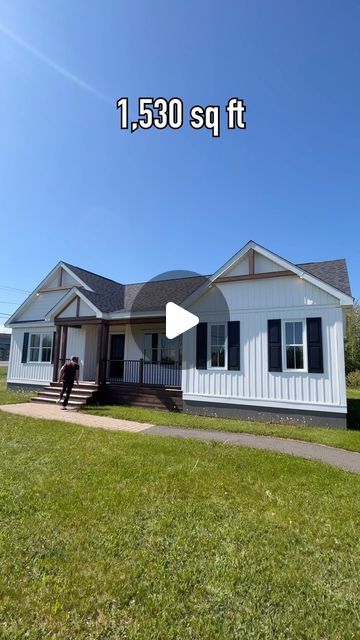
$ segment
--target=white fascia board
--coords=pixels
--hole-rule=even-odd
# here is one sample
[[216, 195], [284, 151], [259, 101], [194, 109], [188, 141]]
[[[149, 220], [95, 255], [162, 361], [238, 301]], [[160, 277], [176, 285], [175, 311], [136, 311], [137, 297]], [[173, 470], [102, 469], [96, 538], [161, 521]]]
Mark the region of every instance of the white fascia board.
[[296, 275], [328, 293], [330, 295], [338, 299], [339, 299], [341, 305], [353, 305], [353, 298], [343, 292], [306, 271], [298, 267], [292, 263], [278, 256], [270, 251], [257, 244], [254, 248], [265, 257], [275, 262], [284, 268], [293, 271], [295, 275]]
[[52, 321], [44, 320], [45, 321], [36, 320], [30, 321], [32, 320], [27, 320], [25, 321], [21, 322], [16, 322], [16, 321], [9, 325], [11, 329], [25, 329], [25, 330], [33, 328], [54, 327], [54, 323]]
[[5, 327], [10, 326], [18, 314], [26, 309], [27, 307], [33, 300], [36, 296], [37, 293], [45, 284], [55, 273], [58, 268], [63, 264], [60, 261], [43, 280], [26, 299], [17, 309], [5, 323], [4, 325]]
[[86, 290], [93, 292], [95, 291], [91, 288], [91, 287], [81, 280], [79, 276], [72, 271], [65, 263], [61, 262], [60, 264], [63, 269], [72, 277], [77, 281], [78, 281], [80, 286], [81, 286]]
[[51, 320], [54, 319], [57, 312], [61, 310], [67, 303], [78, 297], [84, 301], [94, 312], [97, 318], [103, 318], [105, 314], [104, 314], [87, 298], [85, 294], [74, 286], [64, 295], [61, 299], [48, 313], [47, 320]]

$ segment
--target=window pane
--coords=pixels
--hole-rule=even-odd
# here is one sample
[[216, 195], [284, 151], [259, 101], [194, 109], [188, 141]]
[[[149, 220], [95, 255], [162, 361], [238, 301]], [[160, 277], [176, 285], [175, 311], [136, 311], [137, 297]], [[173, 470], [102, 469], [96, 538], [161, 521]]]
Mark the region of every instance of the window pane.
[[44, 362], [50, 362], [51, 360], [51, 349], [42, 347], [42, 354], [41, 361]]
[[295, 360], [294, 347], [288, 347], [286, 348], [286, 352], [287, 368], [290, 369], [294, 369], [295, 367]]
[[52, 334], [48, 333], [49, 334], [43, 334], [42, 341], [42, 347], [45, 348], [43, 347], [51, 348], [52, 346]]
[[43, 362], [49, 362], [51, 361], [52, 341], [52, 334], [50, 333], [46, 333], [48, 334], [43, 334], [42, 339], [41, 360]]
[[296, 346], [295, 349], [295, 358], [296, 368], [298, 369], [302, 369], [304, 368], [303, 357], [303, 347], [301, 346]]
[[220, 367], [224, 367], [225, 365], [225, 352], [223, 347], [222, 346], [219, 350], [219, 362], [218, 366]]
[[223, 324], [219, 325], [218, 326], [218, 344], [224, 345], [225, 337], [225, 325], [221, 325]]
[[296, 322], [295, 324], [294, 322], [295, 332], [295, 344], [302, 345], [303, 343], [303, 327], [301, 322]]
[[212, 350], [211, 353], [211, 366], [214, 367], [218, 367], [218, 354], [217, 350]]
[[225, 367], [225, 324], [218, 324], [216, 325], [211, 325], [210, 342], [210, 358], [212, 367]]
[[293, 344], [294, 342], [294, 328], [293, 323], [287, 322], [285, 326], [286, 334], [286, 344]]
[[40, 347], [40, 340], [41, 334], [31, 334], [30, 339], [30, 348]]
[[211, 328], [211, 343], [212, 345], [216, 345], [218, 344], [217, 339], [217, 334], [218, 336], [217, 329], [217, 325], [212, 325]]
[[172, 363], [181, 361], [181, 335], [173, 339], [168, 339], [165, 334], [161, 334], [161, 362], [166, 363]]
[[39, 348], [35, 347], [34, 348], [30, 348], [29, 359], [29, 361], [36, 362], [39, 360]]

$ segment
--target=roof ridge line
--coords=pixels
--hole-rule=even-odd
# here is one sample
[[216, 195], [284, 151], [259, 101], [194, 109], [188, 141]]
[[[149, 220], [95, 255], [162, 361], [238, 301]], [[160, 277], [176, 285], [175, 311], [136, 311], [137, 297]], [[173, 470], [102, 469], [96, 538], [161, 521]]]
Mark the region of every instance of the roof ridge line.
[[76, 265], [71, 265], [71, 264], [64, 261], [60, 261], [64, 264], [70, 268], [70, 269], [75, 268], [90, 274], [91, 275], [107, 280], [121, 286], [125, 286], [124, 283], [119, 282], [105, 276], [103, 276], [99, 274], [88, 270], [83, 268]]
[[153, 283], [166, 282], [172, 282], [178, 280], [187, 280], [195, 278], [200, 278], [198, 277], [204, 278], [211, 277], [208, 275], [197, 274], [197, 275], [190, 276], [186, 276], [174, 278], [155, 279], [153, 279], [146, 281], [131, 283], [127, 283], [123, 286], [129, 286], [144, 285]]
[[305, 264], [318, 264], [331, 263], [335, 262], [342, 261], [346, 262], [346, 258], [337, 258], [335, 259], [326, 260], [318, 261], [314, 261], [299, 263], [296, 264], [296, 266], [301, 266]]

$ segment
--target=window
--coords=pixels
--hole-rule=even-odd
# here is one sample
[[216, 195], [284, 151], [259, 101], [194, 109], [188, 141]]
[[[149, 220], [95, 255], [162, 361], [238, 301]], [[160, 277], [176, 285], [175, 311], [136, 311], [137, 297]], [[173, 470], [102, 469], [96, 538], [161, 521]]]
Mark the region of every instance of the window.
[[304, 362], [304, 325], [303, 321], [293, 321], [289, 322], [285, 322], [285, 355], [286, 369], [299, 370], [304, 370], [305, 367]]
[[164, 333], [160, 335], [160, 346], [161, 350], [160, 355], [161, 363], [170, 363], [181, 362], [182, 358], [182, 344], [181, 335], [171, 340], [166, 337]]
[[154, 333], [155, 334], [145, 334], [144, 339], [144, 361], [149, 363], [150, 362], [157, 362], [158, 358], [157, 354], [158, 350], [158, 334]]
[[182, 359], [182, 341], [181, 336], [171, 340], [167, 338], [165, 333], [150, 333], [144, 335], [144, 361], [148, 363], [150, 362], [154, 363], [161, 362], [162, 364], [171, 363], [181, 363]]
[[38, 333], [36, 334], [30, 334], [29, 347], [29, 351], [28, 362], [40, 362], [51, 363], [53, 334], [51, 333], [46, 333], [42, 334]]
[[210, 343], [210, 368], [225, 368], [226, 364], [225, 359], [225, 345], [226, 339], [225, 324], [211, 324], [210, 327], [209, 337]]

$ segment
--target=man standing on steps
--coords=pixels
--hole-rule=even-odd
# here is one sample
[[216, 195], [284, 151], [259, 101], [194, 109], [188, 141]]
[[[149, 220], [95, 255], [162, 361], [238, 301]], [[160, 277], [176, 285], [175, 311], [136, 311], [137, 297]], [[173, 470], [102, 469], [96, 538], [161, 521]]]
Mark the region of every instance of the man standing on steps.
[[75, 380], [78, 386], [79, 384], [79, 370], [78, 359], [76, 356], [72, 356], [69, 362], [64, 364], [60, 370], [59, 381], [63, 383], [62, 389], [57, 403], [60, 404], [63, 397], [64, 399], [62, 409], [66, 410], [69, 399]]

